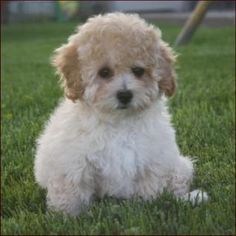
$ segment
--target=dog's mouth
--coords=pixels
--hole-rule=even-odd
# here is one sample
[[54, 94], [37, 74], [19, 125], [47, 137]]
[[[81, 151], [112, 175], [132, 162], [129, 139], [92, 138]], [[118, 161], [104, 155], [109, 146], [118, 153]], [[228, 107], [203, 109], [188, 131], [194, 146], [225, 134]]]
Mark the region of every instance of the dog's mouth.
[[127, 104], [119, 104], [117, 108], [117, 109], [122, 110], [128, 109], [129, 107], [129, 105]]

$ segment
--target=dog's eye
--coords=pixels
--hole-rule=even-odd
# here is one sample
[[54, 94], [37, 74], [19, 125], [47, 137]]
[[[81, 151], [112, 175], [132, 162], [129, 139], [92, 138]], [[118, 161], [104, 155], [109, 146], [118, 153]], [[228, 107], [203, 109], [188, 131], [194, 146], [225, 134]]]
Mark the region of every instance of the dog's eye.
[[109, 67], [104, 67], [100, 69], [98, 73], [99, 76], [104, 79], [108, 79], [113, 76], [113, 72], [112, 71]]
[[134, 67], [131, 69], [134, 75], [139, 78], [140, 77], [142, 77], [145, 71], [144, 68], [140, 67]]

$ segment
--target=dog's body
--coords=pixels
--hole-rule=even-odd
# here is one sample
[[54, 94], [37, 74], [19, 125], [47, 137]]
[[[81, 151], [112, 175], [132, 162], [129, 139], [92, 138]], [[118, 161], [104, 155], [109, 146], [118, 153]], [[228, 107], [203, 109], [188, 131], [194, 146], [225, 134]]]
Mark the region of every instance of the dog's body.
[[[54, 63], [64, 80], [65, 93], [67, 97], [60, 104], [52, 116], [45, 130], [39, 139], [35, 164], [35, 175], [38, 183], [48, 191], [48, 205], [58, 210], [62, 210], [76, 216], [84, 206], [88, 205], [94, 196], [101, 197], [105, 195], [126, 198], [137, 196], [147, 199], [155, 197], [166, 189], [180, 198], [187, 195], [193, 175], [193, 164], [189, 158], [181, 156], [175, 141], [175, 133], [172, 127], [166, 106], [165, 95], [172, 95], [175, 88], [173, 65], [174, 57], [170, 48], [160, 39], [159, 32], [145, 23], [136, 16], [120, 14], [109, 14], [102, 17], [100, 16], [93, 18], [74, 35], [69, 39], [69, 43], [57, 50]], [[125, 39], [122, 30], [133, 31], [129, 36], [131, 43]], [[102, 31], [103, 35], [99, 36], [98, 30]], [[125, 40], [128, 45], [122, 45]], [[139, 44], [141, 49], [136, 49]], [[131, 41], [135, 34], [135, 40]], [[101, 28], [95, 30], [97, 26]]]

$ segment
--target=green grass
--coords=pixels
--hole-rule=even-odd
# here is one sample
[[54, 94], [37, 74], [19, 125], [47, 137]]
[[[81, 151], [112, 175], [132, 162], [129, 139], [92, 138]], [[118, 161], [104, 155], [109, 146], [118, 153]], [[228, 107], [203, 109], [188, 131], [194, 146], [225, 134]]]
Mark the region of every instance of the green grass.
[[[57, 213], [46, 213], [45, 198], [45, 192], [35, 182], [33, 176], [33, 164], [35, 148], [35, 140], [56, 104], [62, 92], [57, 84], [57, 79], [49, 63], [49, 59], [53, 50], [64, 42], [74, 29], [76, 23], [69, 23], [57, 24], [36, 24], [4, 26], [2, 33], [2, 149], [2, 234], [134, 234], [235, 234], [235, 147], [235, 98], [235, 82], [234, 28], [211, 29], [201, 28], [194, 37], [193, 41], [187, 46], [178, 49], [179, 56], [178, 65], [178, 90], [176, 96], [170, 100], [170, 109], [173, 115], [173, 122], [176, 128], [177, 141], [183, 154], [199, 157], [196, 166], [196, 176], [191, 188], [202, 188], [209, 193], [211, 199], [208, 203], [195, 207], [187, 203], [179, 202], [166, 193], [158, 199], [152, 202], [144, 202], [136, 200], [125, 201], [108, 198], [102, 201], [94, 202], [89, 210], [76, 219]], [[161, 25], [164, 37], [168, 42], [173, 42], [180, 29], [174, 26]]]

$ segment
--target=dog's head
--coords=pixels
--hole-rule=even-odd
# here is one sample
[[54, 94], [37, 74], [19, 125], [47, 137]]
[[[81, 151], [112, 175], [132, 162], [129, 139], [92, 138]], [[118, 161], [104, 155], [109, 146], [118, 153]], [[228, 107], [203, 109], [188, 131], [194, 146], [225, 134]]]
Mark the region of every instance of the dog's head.
[[173, 66], [175, 60], [175, 56], [170, 47], [161, 38], [160, 30], [147, 23], [136, 15], [117, 13], [111, 13], [101, 16], [101, 15], [91, 18], [83, 25], [79, 27], [77, 32], [68, 39], [68, 43], [64, 45], [56, 50], [53, 59], [53, 63], [61, 77], [63, 83], [65, 94], [68, 98], [74, 101], [79, 99], [89, 105], [103, 111], [109, 111], [119, 109], [125, 109], [138, 110], [143, 109], [149, 106], [163, 93], [168, 96], [173, 95], [176, 87], [175, 82], [175, 72]]

